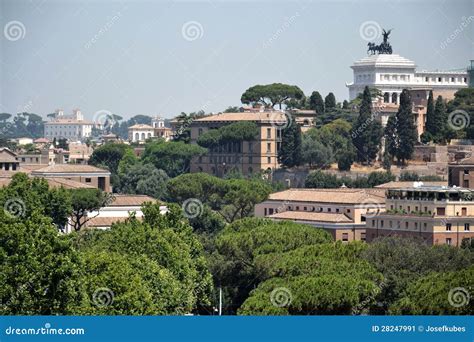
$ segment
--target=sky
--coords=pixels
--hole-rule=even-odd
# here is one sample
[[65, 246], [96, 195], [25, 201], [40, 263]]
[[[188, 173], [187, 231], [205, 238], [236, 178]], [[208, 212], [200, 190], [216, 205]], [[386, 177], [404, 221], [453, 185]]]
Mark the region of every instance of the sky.
[[298, 85], [308, 96], [316, 89], [324, 96], [332, 90], [339, 102], [349, 97], [346, 82], [352, 82], [352, 63], [366, 55], [368, 41], [381, 42], [381, 28], [393, 29], [390, 39], [394, 52], [415, 61], [418, 69], [448, 70], [465, 68], [474, 56], [474, 1], [470, 0], [309, 1], [127, 1], [87, 0], [0, 0], [0, 112], [15, 113], [25, 111], [45, 115], [60, 108], [69, 113], [79, 107], [87, 119], [92, 119], [100, 112], [107, 111], [129, 118], [137, 114], [158, 115], [168, 118], [202, 109], [208, 112], [219, 112], [230, 106], [240, 106], [240, 96], [249, 86], [278, 82]]

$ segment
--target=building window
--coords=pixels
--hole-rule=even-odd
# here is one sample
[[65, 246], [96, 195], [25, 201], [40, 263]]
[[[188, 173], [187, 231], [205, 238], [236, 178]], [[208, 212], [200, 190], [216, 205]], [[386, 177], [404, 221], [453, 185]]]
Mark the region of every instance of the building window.
[[348, 233], [342, 233], [342, 241], [348, 241]]
[[271, 151], [271, 143], [267, 143], [267, 153], [270, 153]]
[[463, 187], [469, 188], [469, 180], [464, 180], [463, 183]]
[[405, 228], [408, 229], [409, 227], [409, 223], [407, 222], [405, 222]]
[[85, 178], [85, 182], [87, 183], [91, 183], [92, 179], [91, 181], [91, 178]]
[[465, 223], [464, 226], [464, 231], [470, 231], [470, 224], [469, 223]]
[[267, 139], [271, 139], [271, 128], [267, 128]]
[[327, 208], [327, 212], [331, 212], [331, 208]]
[[447, 245], [451, 245], [452, 243], [452, 239], [450, 238], [446, 238], [446, 243]]
[[389, 222], [389, 227], [392, 228], [393, 228], [393, 224], [391, 220]]
[[[437, 208], [437, 215], [442, 216], [446, 215], [445, 214], [445, 208]], [[425, 210], [426, 212], [426, 208], [425, 206]]]
[[366, 233], [365, 232], [361, 232], [361, 236], [360, 237], [361, 241], [366, 241]]
[[253, 164], [253, 157], [251, 156], [248, 157], [249, 163], [249, 164]]
[[384, 226], [384, 221], [382, 220], [381, 219], [380, 224], [381, 228], [385, 227]]
[[440, 77], [438, 77], [438, 82], [442, 82], [442, 78]]
[[249, 152], [253, 152], [253, 143], [251, 142], [248, 143], [249, 148]]
[[467, 216], [467, 208], [466, 207], [462, 207], [461, 210], [461, 215], [463, 216]]
[[199, 136], [202, 135], [203, 131], [203, 129], [201, 128], [199, 128], [198, 133]]
[[299, 206], [296, 206], [296, 209], [294, 210], [299, 211]]
[[464, 171], [464, 175], [469, 175], [469, 170], [467, 169], [462, 170]]
[[264, 208], [264, 216], [267, 216], [267, 208]]
[[423, 223], [423, 229], [426, 230], [427, 228], [427, 223], [425, 223], [427, 222]]
[[446, 231], [451, 231], [452, 225], [451, 223], [446, 223]]
[[271, 157], [267, 157], [267, 163], [270, 164], [271, 164]]
[[304, 211], [307, 211], [307, 207], [305, 205], [303, 208]]
[[274, 209], [273, 208], [269, 208], [269, 215], [272, 215], [274, 213]]

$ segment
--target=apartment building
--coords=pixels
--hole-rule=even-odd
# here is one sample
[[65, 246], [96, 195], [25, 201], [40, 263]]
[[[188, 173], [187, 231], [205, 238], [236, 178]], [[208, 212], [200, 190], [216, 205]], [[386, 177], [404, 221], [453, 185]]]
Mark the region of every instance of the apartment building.
[[193, 121], [190, 125], [191, 137], [190, 135], [191, 143], [196, 144], [199, 136], [206, 132], [235, 122], [244, 121], [254, 122], [258, 127], [259, 133], [255, 140], [230, 143], [209, 150], [208, 154], [204, 156], [193, 158], [191, 165], [191, 172], [204, 172], [221, 177], [231, 170], [239, 170], [242, 174], [247, 175], [265, 170], [273, 170], [279, 167], [278, 156], [278, 151], [281, 146], [281, 129], [287, 121], [285, 113], [278, 111], [270, 111], [268, 112], [251, 112], [223, 113], [199, 118]]
[[359, 189], [339, 188], [337, 189], [291, 189], [271, 194], [267, 200], [256, 205], [254, 211], [256, 217], [265, 217], [275, 220], [290, 220], [298, 223], [307, 224], [318, 228], [322, 228], [329, 232], [335, 240], [350, 241], [366, 239], [366, 218], [377, 215], [385, 209], [385, 203], [384, 190], [372, 189]]
[[418, 237], [430, 244], [444, 244], [459, 246], [464, 238], [474, 239], [474, 194], [472, 190], [464, 188], [437, 186], [429, 186], [419, 185], [405, 188], [387, 189], [385, 203], [386, 211], [367, 219], [366, 236], [368, 242], [380, 237], [397, 235], [401, 236]]

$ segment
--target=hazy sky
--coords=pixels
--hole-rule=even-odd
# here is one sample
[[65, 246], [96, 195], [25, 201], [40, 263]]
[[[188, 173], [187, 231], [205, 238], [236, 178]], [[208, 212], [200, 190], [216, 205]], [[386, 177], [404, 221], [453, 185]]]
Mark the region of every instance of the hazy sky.
[[[172, 116], [205, 108], [206, 112], [222, 110], [231, 105], [240, 105], [240, 95], [251, 85], [278, 82], [298, 85], [307, 95], [316, 89], [324, 95], [333, 90], [338, 101], [348, 98], [345, 82], [353, 81], [350, 64], [366, 55], [366, 39], [381, 27], [394, 29], [390, 37], [394, 52], [415, 61], [419, 69], [459, 69], [467, 66], [469, 59], [474, 59], [474, 4], [473, 0], [419, 1], [392, 0], [388, 1], [156, 1], [56, 0], [0, 0], [1, 47], [0, 54], [0, 112], [28, 111], [44, 115], [60, 107], [69, 113], [78, 106], [90, 120], [98, 110], [106, 110], [128, 118], [137, 114]], [[361, 25], [368, 29], [361, 34]]]

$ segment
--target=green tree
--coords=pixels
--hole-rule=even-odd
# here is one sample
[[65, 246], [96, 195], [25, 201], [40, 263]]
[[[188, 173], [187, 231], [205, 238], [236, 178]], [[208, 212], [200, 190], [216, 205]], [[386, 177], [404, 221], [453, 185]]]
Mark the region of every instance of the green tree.
[[57, 315], [74, 314], [76, 307], [82, 306], [86, 299], [83, 289], [82, 276], [82, 266], [79, 255], [65, 235], [59, 235], [50, 218], [42, 215], [41, 208], [33, 208], [31, 213], [24, 217], [13, 217], [0, 210], [0, 262], [2, 266], [2, 272], [0, 272], [0, 315]]
[[313, 166], [324, 169], [329, 167], [334, 160], [333, 152], [331, 147], [325, 145], [318, 140], [315, 139], [309, 135], [305, 134], [302, 141], [302, 160], [304, 163], [308, 163], [310, 167]]
[[119, 163], [127, 152], [127, 151], [131, 151], [133, 153], [130, 146], [122, 143], [114, 143], [110, 142], [103, 145], [95, 149], [91, 156], [89, 162], [90, 164], [98, 167], [107, 168], [114, 176], [117, 175]]
[[296, 122], [296, 121], [293, 115], [289, 120], [289, 124], [282, 129], [282, 144], [280, 149], [278, 152], [278, 161], [285, 167], [292, 167], [301, 165], [302, 161], [302, 139], [301, 128]]
[[376, 157], [379, 149], [383, 132], [381, 124], [375, 118], [372, 114], [372, 100], [369, 88], [365, 87], [359, 112], [359, 115], [353, 128], [352, 137], [352, 141], [357, 153], [356, 159], [360, 162], [371, 164]]
[[384, 275], [384, 286], [378, 298], [380, 305], [373, 308], [373, 313], [383, 313], [387, 311], [390, 306], [404, 296], [407, 291], [409, 284], [415, 281], [419, 278], [432, 272], [443, 272], [446, 270], [460, 270], [467, 267], [473, 263], [473, 254], [468, 251], [444, 245], [440, 245], [430, 246], [419, 240], [399, 237], [388, 237], [378, 239], [369, 245], [367, 249], [361, 256], [371, 263], [380, 272]]
[[366, 261], [360, 260], [359, 256], [365, 245], [359, 242], [347, 244], [339, 242], [307, 245], [282, 253], [257, 255], [256, 262], [268, 280], [264, 281], [254, 290], [250, 294], [239, 310], [239, 314], [259, 315], [264, 314], [285, 315], [292, 314], [297, 315], [346, 314], [356, 314], [368, 311], [368, 306], [375, 304], [375, 294], [379, 293], [382, 276]]
[[342, 105], [342, 109], [350, 109], [350, 105], [348, 101], [346, 100], [344, 100]]
[[469, 268], [456, 271], [433, 273], [420, 278], [409, 285], [405, 292], [405, 296], [391, 307], [391, 313], [396, 314], [406, 315], [410, 314], [415, 315], [474, 315], [474, 303], [470, 296], [470, 291], [474, 285], [474, 265]]
[[414, 150], [415, 143], [417, 142], [417, 132], [413, 120], [411, 97], [409, 91], [405, 89], [402, 92], [400, 98], [400, 105], [396, 115], [389, 118], [385, 132], [387, 143], [388, 152], [392, 155], [397, 158], [398, 163], [404, 165], [408, 159], [412, 157]]
[[[76, 189], [70, 190], [72, 206], [72, 213], [70, 219], [71, 224], [75, 231], [78, 231], [85, 226], [88, 221], [97, 216], [101, 208], [108, 205], [113, 199], [113, 195], [102, 191], [98, 189], [80, 188], [82, 189]], [[91, 216], [90, 212], [98, 212], [95, 216]]]
[[[103, 257], [91, 267], [90, 273], [97, 273], [97, 279], [91, 278], [89, 289], [110, 285], [110, 289], [123, 301], [114, 307], [118, 310], [123, 310], [131, 314], [183, 314], [192, 312], [210, 304], [210, 294], [212, 290], [212, 281], [203, 253], [202, 246], [182, 216], [181, 208], [170, 204], [168, 213], [162, 215], [158, 204], [146, 203], [142, 209], [144, 214], [142, 222], [132, 216], [126, 221], [113, 225], [109, 231], [85, 231], [77, 236], [80, 248], [92, 258], [96, 255]], [[134, 283], [139, 289], [132, 293]], [[121, 264], [124, 269], [123, 275], [116, 273], [121, 273]], [[113, 258], [106, 257], [112, 254]], [[115, 259], [118, 265], [114, 265]]]
[[331, 91], [325, 98], [325, 102], [324, 100], [325, 105], [325, 109], [326, 111], [331, 110], [336, 108], [336, 99], [333, 93]]
[[188, 144], [181, 141], [175, 142], [154, 141], [146, 144], [142, 159], [144, 163], [152, 163], [156, 168], [164, 171], [171, 177], [175, 177], [181, 174], [189, 171], [191, 159], [205, 154], [207, 150], [201, 146]]
[[63, 188], [49, 189], [47, 181], [41, 178], [36, 178], [30, 179], [25, 173], [18, 173], [12, 176], [12, 180], [8, 186], [0, 189], [0, 204], [2, 208], [11, 208], [14, 213], [24, 218], [28, 218], [36, 209], [50, 217], [54, 225], [61, 229], [65, 227], [72, 209], [70, 194]]
[[147, 164], [137, 163], [125, 168], [122, 172], [119, 173], [120, 183], [119, 192], [127, 194], [138, 194], [147, 195], [157, 199], [164, 199], [166, 196], [166, 185], [169, 179], [166, 173], [162, 170], [157, 169], [153, 164]]
[[352, 164], [354, 160], [355, 154], [352, 150], [345, 150], [347, 151], [342, 151], [337, 155], [336, 160], [337, 160], [338, 168], [341, 171], [350, 171]]
[[439, 95], [436, 101], [434, 110], [436, 119], [436, 130], [434, 136], [435, 143], [445, 143], [450, 137], [448, 122], [448, 118], [444, 101], [442, 97]]
[[437, 126], [439, 123], [435, 113], [434, 106], [433, 92], [430, 89], [429, 96], [427, 101], [426, 120], [425, 133], [429, 133], [431, 136], [435, 136], [437, 133], [438, 128]]
[[275, 222], [266, 219], [252, 218], [247, 218], [235, 222], [224, 229], [216, 238], [216, 246], [217, 250], [210, 260], [210, 265], [216, 285], [224, 287], [226, 296], [225, 311], [232, 314], [244, 302], [251, 290], [255, 288], [260, 282], [269, 278], [268, 269], [273, 266], [267, 262], [259, 262], [259, 258], [264, 255], [273, 255], [277, 256], [281, 253], [293, 250], [299, 247], [332, 241], [330, 235], [324, 231], [305, 225], [297, 224], [293, 222]]
[[315, 110], [316, 114], [323, 114], [325, 111], [325, 105], [323, 99], [321, 95], [318, 91], [313, 91], [310, 97], [309, 102], [310, 109]]
[[277, 104], [281, 110], [282, 104], [293, 99], [299, 100], [303, 98], [304, 94], [300, 88], [294, 85], [290, 85], [279, 83], [272, 83], [274, 84], [262, 85], [256, 85], [249, 88], [241, 95], [241, 102], [245, 104], [261, 104], [268, 108], [273, 108]]
[[310, 188], [337, 188], [341, 186], [342, 182], [335, 175], [327, 174], [322, 171], [318, 170], [309, 173], [305, 181], [305, 187]]

